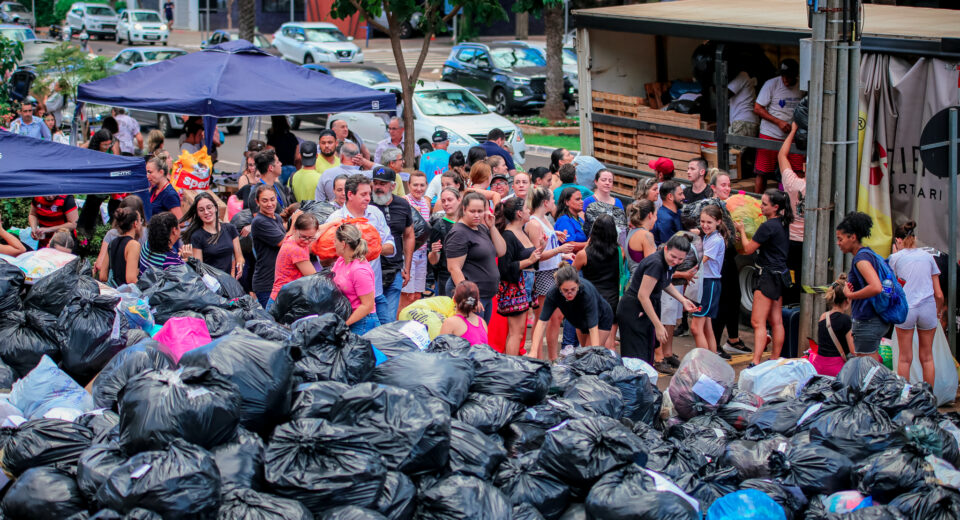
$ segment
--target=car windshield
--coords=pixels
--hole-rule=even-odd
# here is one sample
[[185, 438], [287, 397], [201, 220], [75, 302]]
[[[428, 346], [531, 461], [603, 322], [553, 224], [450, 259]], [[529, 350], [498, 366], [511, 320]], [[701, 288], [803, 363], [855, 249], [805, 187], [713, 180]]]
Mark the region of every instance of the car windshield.
[[133, 15], [135, 21], [140, 22], [161, 22], [161, 19], [157, 13], [151, 12], [134, 12]]
[[8, 3], [4, 5], [4, 10], [10, 12], [25, 13], [29, 11], [26, 8], [20, 4], [16, 3]]
[[546, 64], [542, 54], [534, 49], [517, 47], [501, 47], [491, 49], [492, 58], [495, 66], [499, 68], [507, 68], [530, 67], [545, 66]]
[[370, 86], [381, 83], [388, 82], [389, 78], [384, 74], [378, 70], [366, 69], [337, 69], [333, 68], [332, 75], [339, 79], [366, 86]]
[[170, 59], [187, 54], [186, 52], [181, 50], [161, 50], [157, 51], [144, 51], [143, 55], [146, 61], [161, 61]]
[[88, 6], [86, 10], [87, 14], [95, 16], [115, 16], [114, 11], [108, 7], [100, 6]]
[[27, 41], [36, 39], [34, 32], [28, 28], [4, 28], [0, 30], [0, 35], [9, 39], [16, 41]]
[[347, 41], [346, 37], [338, 29], [306, 28], [305, 31], [307, 41], [322, 43]]
[[472, 94], [465, 90], [438, 90], [418, 91], [413, 94], [418, 106], [425, 115], [432, 116], [448, 116], [485, 114], [489, 112], [485, 105]]
[[255, 35], [253, 43], [255, 47], [260, 48], [268, 48], [272, 45], [267, 39], [260, 35]]

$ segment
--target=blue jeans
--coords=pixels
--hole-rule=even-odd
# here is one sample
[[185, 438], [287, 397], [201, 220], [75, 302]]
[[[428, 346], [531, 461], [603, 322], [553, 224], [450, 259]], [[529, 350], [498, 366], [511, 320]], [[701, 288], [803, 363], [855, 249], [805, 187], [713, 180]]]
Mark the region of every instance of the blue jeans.
[[268, 304], [270, 300], [271, 291], [265, 291], [261, 292], [255, 292], [256, 297], [261, 306], [266, 310]]
[[381, 326], [376, 312], [372, 312], [372, 313], [349, 326], [350, 331], [361, 336], [367, 332], [375, 328]]
[[561, 348], [567, 345], [571, 345], [575, 347], [580, 346], [577, 333], [577, 329], [571, 324], [567, 320], [563, 320], [563, 330]]
[[885, 322], [880, 318], [876, 316], [866, 320], [853, 320], [852, 329], [854, 340], [854, 351], [858, 354], [877, 354], [880, 341], [890, 328], [890, 324]]
[[396, 320], [403, 281], [401, 273], [397, 272], [392, 284], [383, 288], [383, 293], [375, 298], [377, 316], [381, 325], [391, 323]]
[[267, 303], [266, 307], [264, 309], [265, 311], [270, 312], [271, 308], [275, 305], [275, 300], [272, 298], [270, 298]]

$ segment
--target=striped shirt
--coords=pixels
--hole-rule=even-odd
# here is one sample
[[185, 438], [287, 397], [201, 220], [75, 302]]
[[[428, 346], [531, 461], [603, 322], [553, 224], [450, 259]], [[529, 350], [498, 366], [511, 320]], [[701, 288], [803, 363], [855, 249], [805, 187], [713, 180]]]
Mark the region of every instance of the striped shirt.
[[179, 254], [180, 246], [178, 242], [175, 246], [165, 253], [157, 253], [150, 250], [147, 243], [143, 244], [141, 248], [139, 263], [139, 274], [141, 275], [151, 267], [164, 270], [172, 266], [182, 265], [184, 263]]
[[[73, 195], [61, 195], [49, 200], [46, 196], [34, 197], [32, 203], [39, 227], [55, 229], [67, 223], [67, 213], [78, 211]], [[45, 247], [54, 233], [46, 233], [40, 240], [40, 247]]]
[[[431, 214], [429, 201], [425, 198], [420, 200], [415, 199], [412, 195], [408, 194], [405, 197], [412, 207], [419, 212], [426, 222], [429, 222]], [[427, 245], [426, 243], [416, 251], [427, 251]]]

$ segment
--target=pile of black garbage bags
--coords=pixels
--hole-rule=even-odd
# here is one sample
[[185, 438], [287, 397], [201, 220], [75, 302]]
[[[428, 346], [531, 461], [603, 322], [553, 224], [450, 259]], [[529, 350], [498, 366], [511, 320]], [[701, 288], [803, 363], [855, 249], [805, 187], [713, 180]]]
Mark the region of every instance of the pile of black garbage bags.
[[[345, 327], [341, 300], [321, 274], [290, 288], [280, 313], [268, 314], [246, 296], [233, 293], [227, 276], [215, 292], [202, 278], [221, 276], [189, 265], [178, 271], [156, 272], [143, 289], [158, 320], [190, 312], [221, 325], [214, 340], [174, 360], [164, 346], [127, 324], [115, 301], [101, 295], [84, 264], [77, 261], [28, 288], [15, 270], [0, 266], [0, 387], [13, 388], [6, 403], [22, 414], [8, 414], [0, 430], [0, 467], [8, 479], [0, 501], [3, 520], [71, 519], [343, 519], [671, 519], [730, 518], [947, 520], [960, 518], [960, 415], [939, 413], [928, 385], [909, 385], [871, 358], [852, 358], [837, 378], [814, 376], [788, 393], [766, 401], [691, 363], [681, 367], [669, 392], [661, 392], [647, 374], [601, 347], [577, 348], [554, 363], [507, 356], [452, 336], [438, 336], [425, 349], [387, 325], [360, 338]], [[755, 490], [779, 506], [773, 516], [758, 508], [735, 515], [710, 506], [741, 490]], [[856, 491], [866, 507], [837, 514], [834, 493]], [[55, 371], [62, 371], [71, 381], [57, 381]]]

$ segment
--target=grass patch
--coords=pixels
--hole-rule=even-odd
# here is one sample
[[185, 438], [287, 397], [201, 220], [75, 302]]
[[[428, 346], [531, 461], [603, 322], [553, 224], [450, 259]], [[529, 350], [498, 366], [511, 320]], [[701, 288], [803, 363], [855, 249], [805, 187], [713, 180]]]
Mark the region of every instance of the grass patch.
[[580, 140], [578, 136], [566, 136], [560, 135], [558, 136], [550, 135], [525, 134], [525, 140], [528, 145], [546, 146], [552, 148], [565, 148], [569, 150], [580, 151]]
[[523, 124], [538, 127], [572, 127], [579, 126], [579, 116], [574, 116], [561, 120], [554, 121], [538, 116], [507, 116], [511, 121], [517, 124]]

